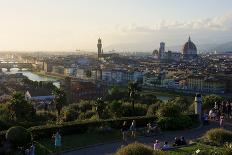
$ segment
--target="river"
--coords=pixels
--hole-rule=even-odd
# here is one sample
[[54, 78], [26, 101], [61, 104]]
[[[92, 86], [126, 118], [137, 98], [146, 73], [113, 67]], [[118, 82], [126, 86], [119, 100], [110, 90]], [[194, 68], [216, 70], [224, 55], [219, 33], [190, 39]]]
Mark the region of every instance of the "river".
[[17, 68], [13, 68], [9, 71], [11, 72], [7, 72], [7, 70], [6, 69], [2, 69], [2, 71], [6, 74], [12, 74], [21, 73], [29, 79], [33, 81], [39, 81], [37, 82], [42, 81], [52, 81], [55, 86], [59, 88], [60, 86], [60, 84], [57, 80], [57, 79], [51, 77], [43, 76], [36, 74], [30, 71], [25, 70], [27, 69], [24, 70], [24, 69], [21, 71], [20, 72]]

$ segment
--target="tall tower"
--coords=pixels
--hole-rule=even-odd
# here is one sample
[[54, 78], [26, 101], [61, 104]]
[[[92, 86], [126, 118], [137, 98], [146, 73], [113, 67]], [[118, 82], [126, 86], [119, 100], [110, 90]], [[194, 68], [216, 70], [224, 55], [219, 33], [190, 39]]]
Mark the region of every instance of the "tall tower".
[[162, 59], [163, 55], [165, 51], [165, 43], [163, 42], [160, 43], [159, 54], [159, 59]]
[[100, 58], [100, 56], [102, 53], [102, 43], [100, 38], [99, 37], [97, 46], [98, 50], [98, 58]]

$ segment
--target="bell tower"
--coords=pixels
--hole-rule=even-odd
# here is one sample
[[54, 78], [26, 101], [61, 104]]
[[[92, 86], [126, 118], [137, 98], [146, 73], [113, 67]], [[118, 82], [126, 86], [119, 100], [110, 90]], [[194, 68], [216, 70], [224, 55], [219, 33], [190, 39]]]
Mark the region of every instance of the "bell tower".
[[102, 53], [102, 43], [100, 38], [99, 37], [97, 46], [98, 50], [98, 57], [99, 59]]

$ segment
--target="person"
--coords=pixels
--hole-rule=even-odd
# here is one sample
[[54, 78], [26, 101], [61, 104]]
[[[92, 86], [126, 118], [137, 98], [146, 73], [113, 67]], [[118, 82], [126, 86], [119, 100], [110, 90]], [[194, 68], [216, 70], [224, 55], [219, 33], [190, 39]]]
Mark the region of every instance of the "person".
[[25, 150], [25, 155], [30, 155], [30, 150], [28, 149]]
[[215, 120], [216, 115], [214, 109], [211, 109], [209, 112], [209, 117], [211, 120]]
[[130, 127], [131, 133], [131, 137], [135, 139], [136, 137], [136, 124], [135, 120], [133, 120]]
[[61, 146], [61, 134], [60, 136], [59, 131], [57, 131], [58, 132], [54, 135], [53, 136], [54, 140], [55, 138], [55, 147], [58, 151], [58, 153]]
[[164, 141], [164, 144], [162, 148], [162, 150], [169, 150], [171, 148], [168, 144], [167, 140], [165, 143]]
[[128, 122], [124, 121], [122, 127], [121, 132], [122, 130], [123, 140], [124, 141], [126, 142], [127, 140], [127, 123]]
[[32, 144], [30, 148], [30, 155], [35, 155], [35, 147], [33, 143]]
[[160, 150], [161, 148], [161, 146], [158, 140], [156, 140], [154, 144], [154, 150]]
[[224, 126], [224, 117], [223, 113], [220, 117], [220, 127], [223, 128]]
[[174, 143], [173, 146], [180, 146], [181, 144], [181, 142], [179, 138], [175, 137], [174, 139]]
[[204, 113], [203, 118], [203, 123], [204, 125], [208, 125], [209, 123], [208, 118], [208, 114], [206, 113]]
[[226, 104], [226, 106], [227, 118], [230, 119], [231, 109], [231, 105], [228, 101]]
[[187, 145], [187, 143], [184, 137], [182, 136], [180, 139], [180, 145]]

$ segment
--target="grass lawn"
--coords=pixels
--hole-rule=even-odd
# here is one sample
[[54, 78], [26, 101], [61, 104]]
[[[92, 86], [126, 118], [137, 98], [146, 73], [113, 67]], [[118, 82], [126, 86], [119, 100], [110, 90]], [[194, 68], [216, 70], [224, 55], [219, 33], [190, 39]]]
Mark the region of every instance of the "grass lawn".
[[[102, 143], [111, 142], [115, 140], [121, 139], [121, 133], [118, 129], [117, 131], [113, 131], [108, 133], [102, 134], [96, 133], [88, 133], [72, 135], [63, 136], [62, 139], [62, 145], [61, 150], [69, 150], [75, 148], [91, 145], [96, 144]], [[48, 149], [53, 151], [54, 152], [55, 152], [54, 143], [54, 139], [50, 138], [52, 139], [43, 139], [39, 141], [42, 145], [46, 146]]]
[[181, 148], [169, 151], [168, 151], [170, 155], [193, 155], [196, 151], [197, 150], [199, 149], [202, 152], [206, 151], [207, 152], [212, 152], [213, 155], [213, 153], [213, 152], [217, 152], [218, 153], [214, 153], [214, 154], [217, 155], [223, 155], [225, 150], [223, 147], [216, 147], [203, 144], [198, 143], [191, 146], [187, 147], [185, 147]]

